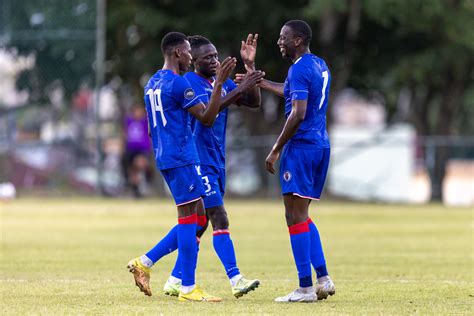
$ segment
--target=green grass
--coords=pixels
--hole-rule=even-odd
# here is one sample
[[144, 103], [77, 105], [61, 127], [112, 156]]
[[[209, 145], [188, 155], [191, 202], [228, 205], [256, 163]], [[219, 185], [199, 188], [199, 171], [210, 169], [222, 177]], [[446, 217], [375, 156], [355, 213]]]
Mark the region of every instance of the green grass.
[[321, 233], [329, 270], [336, 284], [337, 294], [330, 299], [312, 304], [279, 304], [272, 302], [275, 297], [286, 294], [297, 286], [297, 278], [284, 219], [281, 201], [228, 201], [227, 207], [240, 270], [248, 277], [261, 279], [261, 287], [238, 300], [231, 295], [229, 283], [213, 249], [211, 236], [208, 232], [202, 239], [197, 276], [198, 283], [209, 292], [224, 297], [223, 303], [180, 303], [174, 298], [162, 295], [160, 291], [174, 263], [175, 254], [168, 256], [155, 266], [152, 276], [153, 297], [145, 297], [135, 286], [125, 267], [129, 259], [142, 254], [157, 242], [176, 221], [175, 207], [169, 201], [149, 200], [140, 201], [124, 200], [72, 199], [27, 199], [0, 204], [1, 236], [0, 290], [2, 315], [47, 314], [127, 314], [156, 315], [200, 314], [205, 315], [234, 314], [278, 314], [285, 315], [332, 314], [430, 314], [435, 315], [458, 314], [473, 314], [474, 289], [473, 282], [473, 268], [472, 209], [445, 208], [440, 205], [414, 206], [322, 202], [312, 205], [311, 214]]

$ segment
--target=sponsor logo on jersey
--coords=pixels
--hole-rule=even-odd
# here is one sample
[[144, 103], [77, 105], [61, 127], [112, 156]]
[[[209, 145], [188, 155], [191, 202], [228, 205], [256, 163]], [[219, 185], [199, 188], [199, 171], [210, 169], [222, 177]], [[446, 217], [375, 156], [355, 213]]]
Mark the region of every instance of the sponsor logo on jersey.
[[189, 100], [192, 100], [194, 98], [195, 94], [194, 90], [191, 88], [189, 88], [184, 91], [184, 97]]
[[191, 184], [188, 189], [190, 193], [191, 192], [193, 191], [195, 186], [193, 185], [195, 184]]
[[291, 180], [292, 176], [290, 172], [289, 171], [285, 171], [283, 175], [283, 179], [288, 182], [289, 181]]

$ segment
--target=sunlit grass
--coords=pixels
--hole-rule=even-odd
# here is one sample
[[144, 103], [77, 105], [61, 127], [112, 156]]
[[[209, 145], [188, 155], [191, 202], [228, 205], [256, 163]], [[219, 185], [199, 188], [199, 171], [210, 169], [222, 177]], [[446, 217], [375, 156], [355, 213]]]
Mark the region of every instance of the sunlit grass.
[[44, 314], [141, 314], [145, 315], [162, 314], [168, 315], [189, 314], [211, 315], [228, 314], [279, 314], [283, 315], [332, 314], [472, 314], [474, 301], [473, 268], [472, 209], [445, 208], [440, 205], [416, 206], [322, 202], [312, 205], [311, 215], [320, 231], [326, 253], [329, 271], [337, 285], [337, 294], [327, 300], [313, 304], [278, 304], [273, 302], [274, 297], [286, 294], [297, 286], [297, 278], [284, 219], [281, 201], [228, 201], [227, 207], [240, 270], [248, 277], [261, 279], [261, 287], [238, 300], [232, 297], [229, 283], [212, 247], [212, 236], [208, 233], [202, 238], [197, 277], [198, 283], [210, 293], [224, 297], [224, 302], [215, 304], [199, 304], [179, 303], [176, 299], [163, 295], [161, 290], [175, 260], [175, 254], [166, 257], [153, 268], [152, 281], [153, 297], [146, 297], [138, 291], [125, 267], [128, 260], [142, 254], [157, 242], [176, 222], [175, 206], [168, 200], [125, 200], [73, 199], [26, 199], [0, 205], [1, 239], [0, 288], [2, 315]]

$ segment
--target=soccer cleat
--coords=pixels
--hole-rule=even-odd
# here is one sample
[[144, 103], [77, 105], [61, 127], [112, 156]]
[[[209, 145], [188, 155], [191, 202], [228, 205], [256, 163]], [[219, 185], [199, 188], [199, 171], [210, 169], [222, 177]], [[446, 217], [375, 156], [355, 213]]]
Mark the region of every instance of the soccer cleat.
[[181, 286], [181, 284], [179, 283], [172, 283], [168, 281], [167, 281], [164, 286], [163, 291], [165, 295], [175, 296], [178, 297], [180, 292]]
[[150, 279], [150, 268], [145, 267], [141, 262], [140, 258], [138, 257], [129, 261], [127, 267], [134, 277], [136, 286], [142, 291], [145, 295], [150, 296], [152, 295], [149, 283]]
[[320, 300], [327, 299], [329, 295], [334, 295], [335, 293], [335, 286], [333, 282], [329, 276], [324, 281], [317, 284], [316, 287], [316, 293], [319, 301]]
[[316, 302], [317, 300], [316, 292], [312, 291], [309, 293], [304, 293], [299, 290], [301, 289], [296, 289], [296, 290], [292, 292], [285, 296], [276, 298], [274, 302], [300, 302], [307, 303]]
[[223, 299], [209, 294], [204, 291], [197, 286], [189, 293], [185, 294], [184, 293], [180, 291], [179, 294], [179, 301], [200, 302], [221, 302], [222, 300]]
[[241, 297], [249, 292], [254, 290], [259, 286], [260, 282], [258, 279], [250, 280], [247, 279], [243, 277], [241, 277], [237, 282], [235, 286], [232, 287], [232, 293], [236, 298], [240, 298]]

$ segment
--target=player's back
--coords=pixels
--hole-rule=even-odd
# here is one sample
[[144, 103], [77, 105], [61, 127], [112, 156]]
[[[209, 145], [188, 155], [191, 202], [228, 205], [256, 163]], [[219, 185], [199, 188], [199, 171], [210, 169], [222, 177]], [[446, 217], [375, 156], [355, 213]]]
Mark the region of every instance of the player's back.
[[307, 99], [307, 106], [305, 118], [297, 131], [290, 141], [290, 144], [304, 146], [315, 146], [323, 148], [329, 147], [329, 138], [326, 129], [326, 115], [331, 77], [329, 70], [324, 60], [310, 53], [302, 56], [291, 66], [284, 86], [285, 102], [285, 113], [287, 117], [292, 110], [292, 99]]
[[150, 79], [145, 87], [145, 94], [144, 98], [147, 111], [155, 158], [157, 166], [160, 170], [174, 168], [199, 162], [193, 137], [190, 129], [188, 108], [198, 103], [195, 97], [193, 90], [185, 79], [169, 70], [158, 70]]

